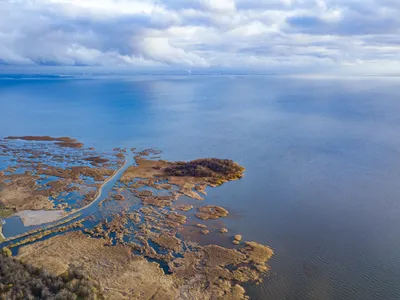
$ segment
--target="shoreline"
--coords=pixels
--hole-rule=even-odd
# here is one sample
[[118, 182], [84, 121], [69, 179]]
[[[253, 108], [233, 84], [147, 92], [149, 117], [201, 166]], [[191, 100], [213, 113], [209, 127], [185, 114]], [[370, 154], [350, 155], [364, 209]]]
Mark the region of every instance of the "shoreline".
[[63, 217], [54, 221], [58, 221], [68, 217], [85, 209], [93, 205], [100, 197], [103, 189], [106, 184], [117, 176], [128, 163], [128, 160], [125, 156], [124, 162], [121, 167], [116, 170], [113, 175], [106, 179], [97, 191], [96, 196], [93, 201], [89, 203], [89, 204], [74, 211], [72, 211], [62, 216]]
[[[243, 177], [244, 168], [230, 159], [204, 158], [187, 161], [179, 161], [153, 160], [149, 155], [154, 154], [157, 150], [145, 149], [133, 157], [127, 154], [121, 155], [113, 172], [98, 185], [98, 189], [92, 192], [92, 202], [74, 211], [67, 212], [55, 222], [50, 222], [32, 231], [18, 223], [10, 233], [14, 235], [2, 243], [19, 254], [16, 259], [58, 275], [66, 272], [65, 267], [77, 265], [107, 293], [109, 288], [118, 288], [120, 299], [125, 299], [127, 295], [141, 295], [146, 288], [142, 286], [132, 291], [131, 283], [125, 280], [137, 278], [136, 264], [138, 256], [141, 260], [144, 274], [148, 274], [149, 266], [154, 266], [156, 272], [149, 277], [159, 274], [158, 281], [170, 280], [170, 285], [161, 284], [159, 288], [164, 296], [167, 289], [171, 297], [187, 295], [186, 290], [189, 286], [195, 293], [195, 299], [212, 299], [222, 297], [229, 299], [247, 300], [246, 291], [241, 285], [250, 282], [262, 282], [264, 274], [271, 270], [267, 263], [274, 253], [272, 249], [256, 242], [243, 240], [241, 235], [223, 235], [228, 229], [212, 228], [214, 223], [199, 225], [196, 233], [218, 235], [225, 245], [209, 243], [205, 244], [197, 244], [179, 233], [193, 217], [205, 221], [226, 217], [230, 213], [221, 206], [208, 205], [197, 207], [197, 213], [193, 211], [191, 215], [184, 215], [176, 212], [172, 204], [183, 195], [199, 200], [201, 193], [206, 195], [206, 188], [219, 186], [226, 182], [237, 180]], [[96, 226], [82, 223], [96, 213], [99, 205], [110, 197], [115, 200], [115, 212], [111, 204], [112, 218], [102, 218]], [[123, 193], [124, 188], [129, 190], [131, 195], [142, 200], [142, 206], [130, 212], [126, 205], [116, 204], [128, 196]], [[56, 214], [48, 214], [44, 216], [42, 211], [26, 211], [22, 214], [31, 223], [56, 218]], [[127, 245], [125, 240], [138, 237], [138, 244]], [[103, 268], [98, 266], [99, 258], [107, 263]], [[146, 279], [150, 292], [155, 285]], [[132, 277], [126, 277], [128, 271], [134, 269]], [[132, 261], [120, 258], [123, 254], [127, 255]], [[110, 272], [110, 264], [115, 266], [115, 273]], [[121, 281], [125, 281], [127, 285], [121, 285]], [[14, 224], [9, 222], [10, 230]], [[149, 188], [157, 189], [153, 193]], [[130, 208], [133, 203], [126, 203]], [[93, 244], [93, 237], [98, 242]], [[152, 292], [149, 296], [157, 295]], [[193, 285], [194, 279], [198, 283]]]
[[[114, 174], [107, 178], [99, 188], [96, 193], [96, 197], [89, 204], [74, 211], [69, 212], [59, 218], [58, 218], [46, 223], [37, 224], [37, 225], [41, 225], [49, 223], [58, 222], [71, 216], [72, 215], [76, 214], [85, 209], [88, 208], [96, 202], [100, 197], [102, 193], [102, 191], [106, 184], [115, 178], [122, 170], [122, 169], [128, 165], [128, 160], [126, 156], [124, 156], [124, 162], [121, 166], [121, 167], [115, 170]], [[0, 226], [0, 242], [2, 243], [14, 238], [14, 236], [11, 236], [6, 238], [3, 233], [3, 226]], [[18, 214], [23, 213], [21, 212], [15, 214], [12, 216], [18, 216], [21, 220], [24, 223], [22, 219]], [[43, 211], [47, 211], [45, 210], [40, 210]], [[53, 226], [57, 226], [57, 223], [56, 225]]]

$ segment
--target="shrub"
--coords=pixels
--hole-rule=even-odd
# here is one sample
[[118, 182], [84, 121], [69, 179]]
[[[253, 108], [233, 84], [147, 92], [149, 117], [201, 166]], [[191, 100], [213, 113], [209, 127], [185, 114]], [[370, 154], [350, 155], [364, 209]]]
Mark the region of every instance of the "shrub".
[[6, 247], [3, 247], [2, 249], [2, 253], [7, 257], [11, 257], [12, 255], [12, 253], [10, 249]]
[[0, 300], [4, 299], [11, 300], [23, 300], [27, 299], [32, 300], [55, 300], [98, 299], [103, 299], [96, 284], [87, 279], [80, 270], [72, 266], [68, 273], [62, 276], [54, 276], [45, 271], [23, 263], [11, 257], [11, 252], [8, 248], [4, 247], [0, 256]]

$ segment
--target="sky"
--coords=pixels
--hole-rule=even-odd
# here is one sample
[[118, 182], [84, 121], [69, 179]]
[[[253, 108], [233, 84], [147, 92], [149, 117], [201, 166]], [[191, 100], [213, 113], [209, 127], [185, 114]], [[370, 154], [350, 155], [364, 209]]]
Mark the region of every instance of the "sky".
[[11, 66], [44, 68], [48, 66], [71, 67], [88, 66], [129, 70], [155, 70], [159, 69], [184, 70], [236, 70], [271, 73], [313, 73], [400, 74], [400, 0], [140, 0], [0, 0], [0, 69]]

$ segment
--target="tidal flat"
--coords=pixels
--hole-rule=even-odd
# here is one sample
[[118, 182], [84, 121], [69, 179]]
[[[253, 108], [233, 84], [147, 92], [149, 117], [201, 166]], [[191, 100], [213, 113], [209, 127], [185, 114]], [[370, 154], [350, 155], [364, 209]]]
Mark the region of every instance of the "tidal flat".
[[[249, 282], [261, 283], [269, 269], [268, 262], [274, 254], [272, 249], [255, 241], [247, 241], [238, 235], [230, 236], [222, 220], [219, 228], [207, 227], [209, 220], [225, 219], [229, 214], [229, 209], [204, 201], [207, 189], [220, 186], [227, 182], [242, 179], [245, 168], [229, 159], [207, 158], [173, 162], [160, 159], [161, 151], [150, 149], [140, 150], [115, 148], [108, 153], [98, 153], [93, 149], [86, 149], [83, 144], [72, 138], [66, 138], [24, 136], [3, 138], [0, 142], [2, 160], [0, 182], [0, 199], [2, 210], [12, 212], [23, 220], [25, 225], [43, 225], [35, 229], [16, 236], [9, 236], [2, 244], [3, 252], [13, 253], [22, 263], [46, 270], [53, 276], [63, 276], [68, 273], [71, 265], [77, 266], [84, 276], [96, 282], [102, 296], [109, 299], [247, 299], [246, 292], [242, 285]], [[182, 233], [198, 221], [202, 221], [202, 226], [196, 226], [198, 234], [218, 236], [226, 245], [194, 241]], [[191, 205], [180, 203], [182, 196], [192, 200]], [[10, 289], [3, 292], [10, 296], [19, 291]], [[109, 187], [106, 194], [102, 195], [103, 187]]]
[[106, 180], [111, 177], [122, 163], [122, 159], [117, 156], [119, 153], [98, 153], [93, 149], [84, 149], [82, 144], [73, 139], [64, 137], [60, 138], [54, 138], [46, 136], [25, 136], [21, 137], [7, 137], [0, 140], [0, 154], [2, 158], [0, 176], [1, 188], [0, 192], [1, 210], [16, 213], [26, 217], [30, 215], [30, 211], [48, 210], [62, 210], [66, 212], [76, 210], [88, 204], [94, 200], [99, 189]]

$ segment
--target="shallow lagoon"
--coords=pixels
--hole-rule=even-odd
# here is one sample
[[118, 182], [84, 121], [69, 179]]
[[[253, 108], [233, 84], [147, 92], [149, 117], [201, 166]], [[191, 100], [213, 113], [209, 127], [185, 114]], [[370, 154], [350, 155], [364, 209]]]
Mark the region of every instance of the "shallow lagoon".
[[208, 190], [208, 197], [214, 204], [227, 207], [233, 217], [224, 221], [232, 233], [240, 233], [247, 239], [270, 245], [276, 252], [271, 262], [272, 272], [262, 286], [249, 287], [250, 295], [257, 299], [400, 299], [400, 162], [398, 158], [400, 153], [400, 87], [398, 79], [293, 79], [269, 77], [194, 76], [189, 77], [146, 77], [90, 79], [78, 78], [39, 80], [0, 80], [0, 135], [38, 135], [71, 136], [98, 150], [108, 151], [115, 147], [157, 148], [164, 151], [163, 158], [170, 160], [188, 160], [200, 157], [214, 157], [234, 159], [247, 168], [243, 180], [228, 183], [219, 188]]

